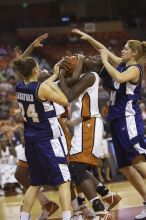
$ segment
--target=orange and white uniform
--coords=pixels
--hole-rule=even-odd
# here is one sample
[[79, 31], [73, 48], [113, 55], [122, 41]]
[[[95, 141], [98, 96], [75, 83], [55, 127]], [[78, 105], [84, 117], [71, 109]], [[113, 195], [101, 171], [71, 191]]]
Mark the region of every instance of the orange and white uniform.
[[93, 74], [94, 74], [96, 79], [93, 85], [87, 89], [76, 99], [72, 102], [71, 107], [71, 121], [73, 121], [77, 119], [78, 118], [82, 118], [82, 121], [75, 125], [74, 130], [74, 135], [72, 138], [71, 143], [70, 158], [70, 162], [78, 162], [85, 163], [93, 165], [97, 165], [98, 163], [98, 158], [102, 156], [101, 144], [103, 132], [103, 124], [101, 116], [99, 112], [98, 99], [99, 80], [100, 80], [99, 76], [94, 71]]

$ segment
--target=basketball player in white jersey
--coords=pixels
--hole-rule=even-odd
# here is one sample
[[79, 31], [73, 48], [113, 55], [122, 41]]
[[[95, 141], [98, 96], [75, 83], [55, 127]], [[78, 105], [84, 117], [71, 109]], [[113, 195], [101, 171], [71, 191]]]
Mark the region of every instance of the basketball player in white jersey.
[[[101, 142], [102, 138], [103, 126], [102, 120], [99, 112], [98, 105], [98, 95], [99, 77], [97, 73], [99, 73], [102, 67], [98, 56], [85, 58], [81, 57], [82, 61], [80, 64], [80, 68], [76, 69], [75, 70], [71, 78], [66, 78], [66, 70], [61, 70], [60, 79], [61, 88], [68, 98], [69, 102], [71, 102], [71, 120], [74, 121], [79, 118], [82, 120], [76, 120], [80, 123], [75, 124], [74, 131], [74, 135], [71, 142], [70, 159], [70, 169], [72, 178], [76, 184], [83, 192], [87, 198], [90, 202], [96, 214], [96, 218], [106, 220], [113, 219], [110, 213], [106, 211], [104, 206], [98, 196], [95, 185], [91, 179], [86, 171], [88, 167], [97, 166], [98, 162], [98, 157], [102, 156], [101, 153]], [[99, 193], [103, 192], [102, 196], [106, 199], [110, 197], [110, 199], [114, 197], [105, 192], [104, 189], [99, 187]], [[74, 82], [71, 86], [71, 79], [73, 76]], [[120, 197], [116, 195], [117, 203], [120, 199]]]

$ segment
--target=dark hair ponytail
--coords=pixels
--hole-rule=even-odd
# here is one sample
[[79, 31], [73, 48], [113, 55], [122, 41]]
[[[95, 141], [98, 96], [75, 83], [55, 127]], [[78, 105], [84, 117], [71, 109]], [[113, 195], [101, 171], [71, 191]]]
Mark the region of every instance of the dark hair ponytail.
[[13, 60], [14, 68], [15, 70], [19, 72], [19, 74], [23, 76], [25, 78], [29, 78], [27, 77], [31, 76], [32, 71], [34, 68], [35, 66], [36, 68], [36, 62], [32, 57], [28, 57], [24, 59], [18, 58], [19, 59], [15, 59]]

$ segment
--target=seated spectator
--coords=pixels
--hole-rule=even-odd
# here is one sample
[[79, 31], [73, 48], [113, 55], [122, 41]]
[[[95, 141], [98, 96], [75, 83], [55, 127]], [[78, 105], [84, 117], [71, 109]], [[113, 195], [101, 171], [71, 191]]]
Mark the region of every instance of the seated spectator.
[[140, 107], [142, 115], [143, 120], [146, 120], [146, 106], [144, 102], [142, 102], [141, 104], [140, 102]]
[[43, 69], [50, 70], [51, 68], [48, 62], [44, 59], [42, 59], [39, 66], [40, 66], [40, 69], [43, 70]]
[[16, 167], [16, 155], [15, 148], [10, 144], [6, 134], [4, 132], [1, 136], [0, 149], [0, 156], [1, 154], [0, 161], [0, 177], [1, 177], [0, 181], [1, 191], [2, 189], [4, 193], [5, 186], [6, 187], [10, 189], [11, 189], [12, 186], [16, 186], [16, 188], [14, 190], [16, 189], [16, 192], [20, 192], [21, 194], [22, 190], [18, 190], [18, 185], [17, 181], [14, 176], [15, 171]]

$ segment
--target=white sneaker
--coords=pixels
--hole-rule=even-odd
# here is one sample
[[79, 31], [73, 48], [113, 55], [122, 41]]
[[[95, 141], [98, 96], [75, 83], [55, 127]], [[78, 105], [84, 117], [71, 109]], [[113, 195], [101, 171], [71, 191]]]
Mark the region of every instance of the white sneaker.
[[104, 211], [100, 211], [96, 213], [96, 217], [99, 217], [99, 220], [112, 220], [112, 216], [108, 211], [102, 210]]
[[15, 190], [16, 193], [21, 194], [23, 193], [22, 189], [20, 187], [16, 187]]
[[91, 220], [100, 220], [100, 216], [93, 216], [95, 217], [91, 218]]
[[84, 220], [84, 218], [82, 216], [82, 211], [77, 211], [75, 212], [74, 212], [72, 217], [70, 218], [73, 220]]
[[76, 216], [74, 220], [84, 220], [81, 214], [77, 216]]
[[141, 214], [138, 214], [135, 218], [135, 220], [146, 220], [146, 205], [143, 205], [142, 209], [140, 213]]

